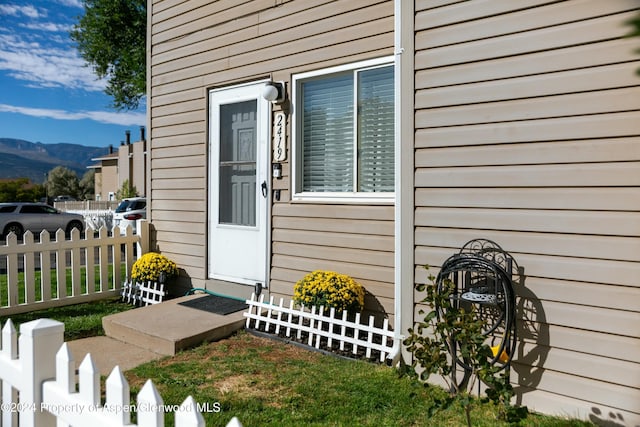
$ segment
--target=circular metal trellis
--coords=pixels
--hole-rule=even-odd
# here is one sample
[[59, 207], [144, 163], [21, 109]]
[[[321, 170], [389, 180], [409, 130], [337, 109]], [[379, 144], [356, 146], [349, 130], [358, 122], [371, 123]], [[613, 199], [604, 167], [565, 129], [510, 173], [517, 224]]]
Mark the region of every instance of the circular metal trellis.
[[[476, 239], [466, 243], [458, 253], [451, 256], [444, 262], [436, 280], [436, 291], [441, 294], [446, 291], [449, 296], [450, 310], [459, 310], [463, 309], [467, 312], [473, 310], [482, 321], [482, 333], [492, 350], [493, 356], [489, 362], [493, 365], [497, 364], [502, 368], [508, 370], [516, 348], [516, 328], [515, 297], [513, 287], [514, 277], [518, 277], [518, 267], [513, 257], [494, 242], [486, 239]], [[472, 361], [459, 353], [460, 343], [453, 341], [449, 346], [452, 361], [457, 367], [452, 368], [452, 379], [460, 389], [465, 387], [472, 373]], [[440, 318], [445, 317], [447, 308], [439, 306], [436, 310]], [[448, 287], [453, 284], [452, 290]]]

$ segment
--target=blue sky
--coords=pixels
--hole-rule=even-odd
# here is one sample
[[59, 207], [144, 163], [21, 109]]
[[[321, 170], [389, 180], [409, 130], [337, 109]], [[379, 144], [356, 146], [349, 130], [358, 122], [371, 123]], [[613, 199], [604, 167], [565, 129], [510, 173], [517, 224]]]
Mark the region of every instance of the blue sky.
[[98, 79], [80, 56], [69, 36], [69, 32], [83, 11], [82, 0], [0, 0], [0, 137], [13, 138], [45, 143], [71, 143], [101, 147], [116, 146], [124, 139], [125, 130], [131, 130], [132, 139], [137, 141], [140, 126], [145, 124], [145, 105], [141, 105], [138, 111], [117, 111], [109, 106], [113, 100], [103, 93], [105, 82]]

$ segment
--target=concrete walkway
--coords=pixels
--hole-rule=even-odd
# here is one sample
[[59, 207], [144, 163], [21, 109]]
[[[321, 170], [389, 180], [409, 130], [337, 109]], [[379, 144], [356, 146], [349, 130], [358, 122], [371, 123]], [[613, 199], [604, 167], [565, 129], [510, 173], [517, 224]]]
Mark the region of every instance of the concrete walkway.
[[70, 341], [69, 340], [68, 345], [76, 364], [76, 370], [87, 354], [90, 353], [93, 360], [101, 375], [108, 376], [117, 364], [123, 372], [137, 366], [160, 358], [164, 356], [146, 349], [105, 336], [99, 336]]
[[226, 315], [220, 315], [182, 305], [179, 303], [205, 296], [198, 294], [169, 300], [163, 303], [131, 310], [104, 317], [102, 321], [106, 336], [94, 337], [70, 341], [68, 344], [77, 366], [82, 362], [87, 353], [91, 353], [94, 362], [102, 375], [108, 376], [116, 364], [124, 371], [161, 357], [174, 355], [181, 350], [196, 346], [206, 341], [210, 342], [226, 338], [245, 325], [245, 320], [242, 310]]

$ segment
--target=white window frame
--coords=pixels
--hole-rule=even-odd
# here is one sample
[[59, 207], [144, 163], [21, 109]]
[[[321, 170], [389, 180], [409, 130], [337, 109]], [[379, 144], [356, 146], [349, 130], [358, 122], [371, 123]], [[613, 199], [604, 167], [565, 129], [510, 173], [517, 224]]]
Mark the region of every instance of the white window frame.
[[[300, 96], [300, 86], [302, 82], [311, 78], [333, 74], [347, 71], [362, 70], [384, 66], [394, 66], [394, 56], [389, 56], [312, 71], [293, 75], [292, 80], [292, 99], [294, 103], [291, 122], [292, 130], [292, 139], [291, 144], [292, 158], [292, 200], [297, 201], [333, 203], [370, 203], [390, 204], [395, 202], [395, 192], [306, 192], [300, 191], [301, 187], [303, 159], [301, 150], [302, 130], [298, 123], [300, 119], [296, 106], [302, 108]], [[357, 167], [357, 157], [354, 156], [354, 162]], [[357, 113], [354, 117], [354, 122], [357, 121]], [[397, 104], [394, 108], [398, 108]]]

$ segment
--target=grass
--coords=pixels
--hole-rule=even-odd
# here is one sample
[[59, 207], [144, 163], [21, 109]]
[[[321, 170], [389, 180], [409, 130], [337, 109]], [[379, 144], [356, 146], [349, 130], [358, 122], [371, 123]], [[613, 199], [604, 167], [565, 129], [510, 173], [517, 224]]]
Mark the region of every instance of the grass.
[[[446, 399], [447, 393], [439, 387], [426, 386], [413, 378], [399, 375], [396, 370], [382, 365], [327, 356], [292, 345], [241, 332], [231, 337], [214, 343], [206, 343], [194, 349], [142, 365], [125, 373], [131, 389], [132, 403], [147, 379], [152, 379], [166, 405], [179, 405], [190, 395], [203, 407], [206, 426], [225, 426], [234, 415], [246, 426], [462, 426], [466, 425], [464, 409], [456, 402], [444, 408], [437, 403]], [[117, 299], [106, 300], [49, 309], [10, 316], [15, 325], [41, 318], [54, 319], [65, 323], [65, 341], [104, 334], [101, 321], [103, 316], [133, 308]], [[472, 412], [473, 425], [478, 427], [515, 425], [543, 427], [562, 426], [575, 427], [593, 425], [581, 421], [530, 414], [517, 424], [508, 424], [497, 420], [498, 410], [491, 403], [477, 403]], [[165, 414], [165, 424], [169, 427], [174, 425], [173, 414]], [[0, 291], [4, 284], [0, 275]], [[3, 325], [7, 319], [0, 317]]]
[[3, 326], [8, 318], [11, 318], [17, 330], [21, 323], [43, 318], [48, 318], [60, 321], [65, 324], [65, 341], [87, 337], [94, 336], [104, 335], [102, 324], [102, 317], [119, 312], [131, 309], [133, 306], [129, 304], [121, 302], [119, 297], [109, 299], [80, 304], [52, 308], [8, 316], [0, 316], [0, 321]]
[[[0, 306], [8, 305], [8, 281], [7, 274], [0, 274]], [[24, 272], [18, 272], [17, 282], [18, 288], [18, 304], [25, 303], [25, 283]], [[42, 275], [41, 271], [36, 271], [34, 275], [35, 287], [35, 300], [39, 301], [42, 297], [41, 279]], [[58, 293], [57, 284], [57, 276], [56, 269], [51, 269], [50, 274], [50, 281], [51, 297], [56, 298]], [[65, 274], [67, 295], [72, 295], [72, 272], [71, 268], [66, 268]], [[82, 266], [80, 269], [81, 292], [87, 293], [87, 282], [86, 267]], [[94, 279], [94, 291], [100, 291], [100, 270], [99, 266], [95, 266]], [[114, 282], [112, 265], [108, 265], [107, 281], [105, 286], [109, 287]], [[126, 277], [126, 266], [121, 263], [121, 271], [119, 281], [122, 282]]]
[[[166, 405], [180, 405], [189, 394], [199, 403], [213, 410], [203, 414], [207, 426], [225, 426], [234, 415], [246, 426], [459, 426], [466, 425], [463, 408], [455, 403], [444, 409], [438, 409], [437, 401], [445, 398], [448, 394], [440, 387], [426, 386], [413, 378], [399, 376], [395, 369], [366, 362], [341, 359], [306, 350], [293, 345], [254, 336], [244, 332], [218, 342], [205, 344], [172, 357], [142, 365], [125, 374], [131, 386], [132, 396], [136, 395], [148, 378], [153, 379]], [[586, 426], [592, 424], [580, 421], [530, 414], [516, 425], [527, 426]], [[498, 410], [490, 404], [484, 403], [474, 408], [472, 416], [474, 426], [500, 426], [513, 425], [496, 420]], [[166, 415], [166, 426], [173, 426], [173, 416]]]
[[[46, 309], [20, 314], [14, 314], [10, 316], [0, 316], [2, 326], [10, 317], [16, 328], [22, 323], [41, 318], [48, 318], [60, 321], [65, 324], [65, 340], [70, 340], [93, 336], [104, 335], [101, 317], [133, 308], [130, 304], [122, 303], [119, 297], [86, 303]], [[6, 274], [0, 274], [0, 306], [8, 304], [8, 283]], [[18, 303], [25, 303], [25, 287], [24, 272], [18, 272]], [[36, 288], [35, 293], [36, 302], [41, 299], [42, 290], [40, 285], [41, 281], [41, 272], [36, 270], [35, 275]], [[51, 269], [51, 292], [52, 298], [57, 298], [57, 280], [56, 269]], [[67, 295], [72, 295], [71, 268], [67, 268], [65, 273]], [[81, 281], [81, 292], [87, 293], [86, 267], [81, 267], [80, 271]], [[95, 290], [100, 291], [99, 267], [95, 266]], [[113, 270], [109, 264], [107, 285], [113, 284]], [[121, 265], [120, 281], [126, 276], [125, 266]]]

